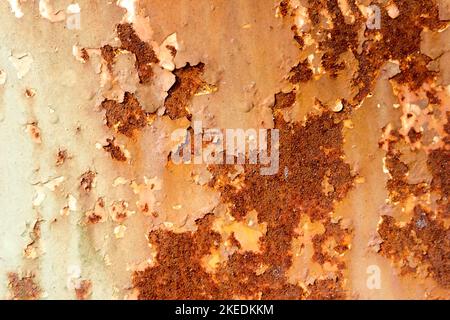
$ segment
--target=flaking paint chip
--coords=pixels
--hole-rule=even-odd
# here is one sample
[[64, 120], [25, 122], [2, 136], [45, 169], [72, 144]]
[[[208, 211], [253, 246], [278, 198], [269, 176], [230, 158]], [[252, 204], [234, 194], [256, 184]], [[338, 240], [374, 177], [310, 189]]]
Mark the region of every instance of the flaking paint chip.
[[46, 19], [53, 23], [57, 22], [61, 22], [65, 20], [66, 18], [64, 11], [58, 10], [54, 10], [52, 2], [54, 1], [46, 0], [40, 0], [39, 3], [39, 11], [41, 16]]
[[4, 70], [0, 70], [0, 86], [2, 86], [6, 83], [7, 77], [7, 75], [5, 71]]
[[124, 237], [125, 236], [126, 226], [122, 225], [121, 225], [114, 227], [114, 234], [117, 239], [120, 239]]
[[14, 13], [15, 17], [18, 18], [22, 18], [24, 15], [21, 9], [20, 5], [20, 1], [18, 0], [8, 0], [9, 4], [10, 4], [11, 12]]
[[[4, 134], [6, 169], [15, 202], [4, 211], [21, 213], [0, 229], [0, 235], [29, 217], [44, 216], [42, 243], [28, 241], [29, 229], [18, 238], [26, 243], [25, 257], [39, 259], [39, 263], [25, 260], [26, 267], [36, 271], [36, 282], [48, 290], [51, 298], [88, 298], [92, 289], [95, 298], [188, 299], [332, 299], [384, 297], [402, 298], [421, 297], [422, 285], [412, 276], [404, 288], [401, 272], [411, 268], [418, 278], [427, 272], [448, 287], [443, 245], [448, 228], [441, 216], [446, 213], [445, 176], [448, 112], [450, 88], [446, 82], [447, 23], [442, 20], [444, 1], [377, 1], [383, 19], [380, 30], [369, 30], [365, 18], [376, 17], [377, 8], [368, 1], [337, 0], [333, 1], [279, 0], [274, 19], [275, 4], [268, 1], [241, 0], [235, 3], [239, 17], [230, 17], [226, 1], [211, 10], [198, 10], [193, 1], [175, 2], [124, 0], [83, 4], [83, 37], [62, 21], [81, 12], [75, 2], [43, 1], [9, 0], [11, 8], [19, 17], [21, 4], [30, 16], [4, 28], [5, 47], [33, 54], [6, 54], [0, 65], [8, 74], [0, 72], [0, 97], [6, 102], [0, 113], [8, 113], [0, 128], [8, 134], [17, 127], [24, 132], [15, 140]], [[175, 166], [173, 153], [188, 145], [187, 136], [200, 120], [206, 128], [278, 129], [280, 141], [269, 144], [280, 149], [275, 176], [258, 176], [258, 164], [212, 165], [189, 163]], [[370, 249], [406, 268], [390, 278], [396, 282], [376, 292], [367, 292], [364, 279], [354, 277], [351, 266], [379, 261], [382, 274], [392, 274], [389, 264], [366, 252]], [[32, 298], [45, 296], [26, 293], [36, 287], [32, 279], [15, 279], [11, 291]], [[204, 157], [223, 140], [216, 136], [199, 142]], [[25, 43], [34, 22], [46, 41]], [[410, 212], [418, 201], [431, 205], [411, 220]], [[434, 283], [426, 286], [431, 298], [439, 298], [438, 289], [448, 293]], [[381, 213], [404, 220], [398, 223], [385, 217], [380, 230], [375, 225]], [[407, 194], [407, 203], [397, 204], [390, 193]], [[248, 133], [248, 145], [260, 142], [258, 134]], [[27, 189], [20, 185], [21, 170], [25, 171]], [[111, 267], [98, 266], [98, 257]], [[31, 193], [31, 204], [21, 200]], [[22, 244], [12, 258], [25, 250]], [[226, 152], [238, 156], [238, 148]], [[4, 21], [16, 20], [11, 13]], [[7, 239], [14, 249], [15, 238]], [[386, 200], [390, 210], [381, 209]], [[378, 231], [383, 237], [369, 237]], [[75, 156], [71, 159], [63, 147]], [[408, 88], [415, 83], [419, 89]]]
[[9, 60], [17, 71], [17, 75], [18, 79], [22, 79], [29, 72], [34, 61], [32, 56], [31, 55], [27, 53], [22, 53], [24, 54], [16, 54], [9, 56]]

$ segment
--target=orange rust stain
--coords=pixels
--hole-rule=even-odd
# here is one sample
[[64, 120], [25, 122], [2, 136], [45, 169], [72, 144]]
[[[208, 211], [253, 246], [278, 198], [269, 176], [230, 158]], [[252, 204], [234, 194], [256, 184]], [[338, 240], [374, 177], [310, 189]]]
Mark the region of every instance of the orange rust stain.
[[[309, 215], [313, 220], [324, 221], [327, 231], [323, 239], [315, 239], [317, 253], [323, 261], [330, 259], [323, 253], [321, 243], [331, 237], [336, 241], [336, 250], [341, 253], [348, 250], [346, 232], [330, 223], [328, 213], [333, 209], [334, 201], [342, 199], [352, 186], [353, 180], [349, 165], [342, 161], [342, 124], [333, 113], [325, 112], [323, 114], [311, 117], [305, 125], [285, 123], [281, 118], [276, 118], [276, 126], [280, 131], [280, 168], [288, 168], [289, 175], [285, 177], [284, 170], [273, 176], [260, 176], [258, 165], [244, 165], [244, 186], [239, 189], [227, 182], [227, 173], [234, 171], [234, 166], [209, 166], [214, 177], [210, 185], [221, 191], [222, 202], [230, 204], [231, 214], [238, 220], [244, 219], [249, 211], [256, 210], [259, 223], [267, 223], [267, 234], [260, 238], [261, 253], [243, 252], [236, 252], [225, 262], [220, 265], [214, 275], [207, 273], [201, 266], [201, 259], [215, 249], [223, 239], [211, 229], [212, 214], [196, 222], [199, 229], [193, 233], [176, 234], [168, 231], [157, 230], [149, 234], [150, 243], [156, 246], [158, 251], [156, 266], [134, 274], [133, 281], [141, 299], [227, 299], [231, 298], [300, 299], [309, 297], [302, 288], [287, 281], [286, 273], [292, 263], [292, 257], [290, 251], [291, 243], [296, 234], [295, 229], [302, 215]], [[319, 292], [324, 284], [319, 281], [312, 285], [311, 291], [316, 295], [323, 298], [343, 298], [340, 277], [332, 285], [328, 285], [325, 292]], [[322, 191], [321, 181], [327, 173], [334, 190], [326, 195]], [[268, 266], [263, 273], [258, 272], [262, 266]], [[339, 267], [344, 268], [344, 264], [340, 262]]]
[[147, 125], [146, 114], [134, 94], [126, 92], [122, 103], [119, 103], [113, 100], [104, 100], [101, 104], [101, 108], [106, 110], [106, 123], [109, 128], [114, 128], [118, 132], [128, 137], [132, 137], [135, 130], [145, 127]]
[[[346, 62], [339, 58], [344, 53], [350, 50], [358, 61], [358, 71], [353, 80], [353, 85], [358, 89], [358, 93], [350, 103], [357, 106], [371, 91], [381, 68], [385, 62], [391, 60], [400, 60], [401, 72], [395, 79], [402, 83], [406, 83], [413, 88], [418, 88], [425, 81], [434, 75], [423, 66], [427, 59], [424, 55], [420, 54], [420, 34], [425, 28], [436, 31], [444, 27], [446, 22], [439, 20], [439, 12], [438, 7], [434, 1], [424, 0], [411, 1], [407, 0], [400, 0], [395, 2], [400, 14], [397, 18], [393, 19], [389, 17], [387, 10], [381, 10], [381, 29], [365, 29], [364, 33], [365, 39], [360, 53], [359, 48], [359, 32], [366, 22], [354, 0], [347, 1], [351, 12], [355, 19], [352, 23], [346, 22], [344, 16], [339, 7], [338, 0], [310, 0], [306, 5], [308, 9], [308, 15], [312, 23], [311, 35], [321, 31], [316, 37], [319, 43], [318, 50], [322, 52], [321, 61], [322, 67], [334, 77], [347, 67]], [[332, 29], [323, 29], [323, 17], [322, 12], [325, 8], [329, 14], [333, 25]], [[294, 38], [303, 49], [304, 43], [303, 37], [294, 24], [292, 29], [295, 34]], [[283, 1], [281, 7], [283, 15], [287, 15], [289, 1]]]
[[79, 285], [79, 286], [75, 288], [75, 295], [77, 300], [85, 300], [89, 299], [89, 298], [92, 293], [92, 282], [89, 280], [82, 280]]
[[304, 62], [299, 62], [296, 66], [292, 68], [290, 72], [289, 81], [294, 84], [296, 84], [302, 82], [306, 82], [312, 79], [313, 73], [311, 69], [307, 60], [302, 61]]
[[67, 150], [64, 149], [60, 149], [57, 154], [56, 159], [56, 166], [60, 166], [64, 164], [65, 162], [69, 157]]
[[202, 76], [204, 69], [204, 63], [200, 63], [194, 66], [188, 65], [182, 68], [175, 70], [176, 82], [169, 91], [165, 102], [166, 114], [173, 120], [185, 117], [189, 117], [190, 113], [188, 109], [191, 100], [194, 95], [205, 82], [203, 81]]
[[124, 24], [119, 24], [117, 27], [117, 33], [119, 38], [121, 42], [121, 49], [129, 51], [135, 54], [136, 58], [136, 67], [141, 83], [149, 83], [153, 75], [153, 72], [151, 66], [152, 63], [158, 63], [159, 61], [150, 45], [146, 42], [142, 41], [138, 36], [134, 30], [131, 24], [126, 23]]
[[80, 187], [84, 192], [88, 193], [92, 190], [93, 184], [96, 174], [96, 173], [90, 170], [89, 170], [82, 174], [80, 183]]
[[432, 212], [426, 210], [420, 206], [414, 207], [414, 215], [411, 221], [403, 226], [399, 225], [393, 217], [389, 216], [383, 216], [378, 232], [383, 240], [381, 247], [380, 254], [391, 259], [399, 264], [402, 274], [411, 273], [427, 276], [428, 272], [444, 288], [450, 288], [450, 229], [444, 227], [443, 223], [434, 217]]
[[290, 91], [292, 92], [286, 93], [280, 92], [275, 95], [275, 101], [273, 109], [281, 109], [290, 107], [295, 103], [296, 97], [295, 91]]
[[34, 300], [39, 299], [41, 294], [41, 290], [35, 281], [35, 275], [33, 274], [21, 277], [16, 273], [8, 273], [8, 279], [9, 283], [8, 286], [10, 290], [11, 298], [14, 300]]
[[[106, 45], [102, 47], [101, 48], [101, 54], [104, 60], [106, 61], [107, 65], [109, 71], [112, 72], [112, 71], [114, 60], [116, 53], [116, 49], [115, 49], [110, 45]], [[86, 51], [83, 51], [87, 53], [88, 52], [84, 49]], [[82, 59], [86, 61], [84, 58]]]
[[115, 140], [114, 136], [111, 140], [111, 138], [107, 138], [106, 143], [107, 141], [107, 145], [103, 146], [103, 148], [106, 152], [110, 153], [112, 159], [122, 162], [126, 161], [127, 159], [124, 153], [121, 149], [120, 147], [115, 144]]

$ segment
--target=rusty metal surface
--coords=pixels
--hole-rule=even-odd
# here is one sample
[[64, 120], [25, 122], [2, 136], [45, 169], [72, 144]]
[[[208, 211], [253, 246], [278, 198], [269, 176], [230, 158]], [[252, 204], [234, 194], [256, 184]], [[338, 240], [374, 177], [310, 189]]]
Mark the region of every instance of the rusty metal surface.
[[[399, 0], [395, 1], [311, 0], [209, 0], [169, 2], [165, 0], [79, 1], [20, 1], [0, 1], [0, 299], [273, 299], [448, 299], [450, 291], [449, 170], [449, 138], [450, 90], [449, 63], [449, 0]], [[260, 164], [214, 164], [193, 160], [178, 165], [175, 156], [188, 138], [197, 139], [196, 123], [202, 128], [237, 129], [279, 132], [279, 141], [269, 146], [280, 151], [277, 172], [263, 176]], [[204, 152], [214, 145], [202, 131]]]

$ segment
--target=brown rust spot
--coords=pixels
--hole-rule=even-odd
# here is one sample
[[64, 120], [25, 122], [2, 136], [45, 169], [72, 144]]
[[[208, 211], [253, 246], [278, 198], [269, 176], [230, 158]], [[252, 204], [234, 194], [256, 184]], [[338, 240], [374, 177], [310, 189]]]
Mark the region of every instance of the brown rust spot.
[[35, 300], [40, 298], [41, 290], [35, 281], [35, 275], [33, 274], [21, 277], [16, 273], [8, 273], [8, 279], [9, 283], [8, 285], [11, 295], [11, 299], [16, 300]]
[[287, 15], [289, 11], [289, 0], [282, 0], [279, 5], [279, 7], [280, 13], [283, 17]]
[[450, 149], [438, 149], [433, 151], [429, 154], [428, 161], [428, 166], [433, 176], [432, 185], [432, 190], [438, 192], [441, 196], [438, 202], [442, 208], [442, 213], [443, 211], [445, 217], [450, 217], [450, 205], [449, 201], [450, 191]]
[[422, 134], [421, 132], [417, 132], [414, 128], [411, 128], [408, 133], [408, 137], [411, 143], [413, 143], [417, 142], [422, 138]]
[[108, 213], [105, 207], [105, 201], [103, 197], [99, 197], [101, 198], [98, 198], [94, 207], [93, 210], [89, 210], [89, 211], [85, 213], [85, 223], [88, 224], [95, 224], [106, 221], [108, 217]]
[[84, 48], [82, 48], [81, 51], [81, 57], [84, 61], [85, 62], [89, 61], [90, 57], [86, 49]]
[[200, 63], [194, 66], [190, 66], [188, 63], [185, 67], [175, 70], [176, 81], [175, 82], [168, 92], [168, 96], [165, 101], [166, 114], [173, 120], [191, 115], [188, 109], [192, 98], [195, 94], [205, 83], [202, 78], [202, 75], [204, 71], [204, 63]]
[[106, 61], [107, 65], [109, 71], [112, 72], [112, 68], [114, 61], [115, 56], [116, 54], [116, 50], [110, 45], [106, 45], [102, 47], [101, 48], [101, 52], [102, 58]]
[[42, 142], [41, 137], [41, 132], [36, 121], [27, 124], [27, 129], [30, 134], [33, 141], [34, 142], [38, 144], [39, 144]]
[[[325, 232], [322, 234], [315, 235], [312, 240], [314, 251], [313, 260], [317, 262], [322, 265], [326, 262], [329, 262], [335, 264], [340, 265], [340, 261], [334, 256], [330, 255], [330, 251], [334, 253], [341, 254], [349, 249], [349, 244], [348, 239], [350, 234], [349, 230], [344, 229], [337, 223], [333, 223], [328, 219], [324, 222]], [[336, 245], [328, 250], [327, 251], [324, 247], [329, 240], [332, 240]]]
[[89, 170], [82, 174], [82, 175], [80, 179], [80, 187], [84, 192], [88, 193], [92, 190], [94, 181], [96, 176], [96, 173], [90, 170]]
[[75, 296], [77, 300], [88, 300], [92, 293], [92, 282], [89, 280], [81, 280], [79, 284], [75, 289]]
[[306, 82], [312, 79], [313, 73], [311, 69], [307, 60], [302, 61], [304, 62], [299, 62], [296, 66], [292, 68], [290, 72], [289, 81], [294, 84], [296, 84], [302, 82]]
[[381, 30], [372, 30], [366, 29], [365, 35], [368, 39], [363, 44], [361, 53], [354, 52], [359, 62], [359, 68], [357, 76], [354, 80], [354, 84], [359, 88], [359, 92], [356, 98], [357, 101], [361, 101], [370, 91], [375, 82], [379, 73], [380, 69], [385, 62], [391, 59], [400, 61], [400, 65], [401, 73], [395, 77], [396, 80], [414, 89], [419, 87], [433, 75], [425, 65], [427, 57], [416, 53], [420, 52], [420, 45], [421, 41], [420, 34], [425, 28], [436, 31], [443, 27], [446, 23], [439, 21], [439, 15], [438, 8], [435, 1], [423, 0], [412, 1], [406, 0], [401, 0], [394, 2], [399, 10], [399, 16], [394, 19], [390, 18], [386, 10], [381, 10]]
[[146, 114], [134, 94], [125, 91], [124, 99], [122, 103], [118, 103], [117, 101], [105, 99], [101, 104], [102, 109], [106, 110], [106, 124], [109, 128], [113, 128], [118, 132], [128, 137], [132, 137], [135, 130], [145, 127], [147, 123]]
[[427, 65], [432, 59], [424, 55], [418, 54], [413, 54], [405, 61], [400, 65], [400, 69], [402, 72], [397, 75], [393, 78], [397, 83], [407, 85], [412, 90], [416, 90], [420, 88], [423, 84], [427, 82], [431, 82], [435, 77], [436, 73], [428, 70]]
[[316, 280], [314, 284], [308, 286], [310, 293], [308, 297], [309, 300], [340, 300], [345, 299], [347, 295], [345, 291], [337, 289], [335, 288], [342, 288], [343, 284], [343, 274], [341, 273], [337, 278], [337, 280], [331, 279]]
[[98, 215], [93, 211], [86, 217], [86, 222], [89, 224], [96, 224], [100, 222], [103, 218], [102, 216]]
[[36, 95], [36, 91], [34, 89], [30, 88], [26, 88], [25, 92], [25, 96], [28, 98], [31, 98], [35, 96]]
[[407, 176], [409, 171], [409, 166], [400, 160], [401, 152], [396, 149], [396, 146], [404, 137], [399, 134], [397, 130], [394, 130], [391, 134], [392, 136], [388, 142], [388, 151], [386, 155], [385, 162], [386, 168], [389, 172], [390, 176], [387, 182], [386, 187], [389, 192], [389, 197], [392, 202], [399, 202], [403, 203], [410, 195], [418, 196], [422, 195], [429, 191], [429, 188], [426, 183], [409, 184]]
[[149, 237], [150, 243], [157, 246], [158, 250], [157, 259], [157, 265], [144, 271], [140, 271], [136, 272], [133, 278], [133, 285], [139, 289], [139, 297], [142, 299], [210, 299], [219, 295], [218, 288], [213, 280], [210, 276], [202, 267], [200, 263], [202, 257], [210, 252], [210, 248], [217, 246], [220, 240], [220, 235], [210, 230], [213, 216], [209, 215], [198, 223], [198, 231], [194, 233], [186, 233], [178, 234], [167, 231], [158, 230], [150, 233]]
[[[256, 210], [259, 223], [267, 223], [267, 233], [259, 239], [261, 253], [247, 252], [236, 252], [230, 256], [228, 261], [221, 263], [214, 275], [207, 273], [201, 266], [201, 259], [213, 249], [217, 249], [220, 242], [228, 240], [211, 230], [212, 214], [198, 221], [198, 230], [193, 233], [176, 234], [168, 231], [155, 231], [150, 234], [150, 241], [158, 250], [156, 266], [134, 274], [133, 281], [141, 299], [229, 299], [233, 298], [272, 299], [300, 299], [308, 297], [306, 293], [301, 287], [288, 282], [286, 273], [292, 264], [291, 242], [297, 235], [295, 230], [302, 215], [308, 215], [314, 220], [329, 220], [328, 214], [334, 208], [334, 201], [342, 199], [352, 186], [353, 180], [349, 165], [342, 161], [342, 125], [331, 112], [326, 113], [311, 117], [304, 126], [300, 124], [288, 124], [280, 118], [276, 118], [276, 126], [280, 131], [280, 168], [289, 168], [289, 175], [286, 180], [282, 169], [278, 174], [271, 176], [262, 176], [259, 172], [259, 165], [244, 165], [244, 186], [238, 190], [227, 178], [229, 172], [235, 170], [233, 166], [210, 166], [214, 178], [210, 185], [221, 191], [222, 202], [230, 204], [231, 214], [238, 220], [244, 219], [249, 211]], [[330, 225], [326, 237], [333, 237], [336, 241], [336, 250], [341, 253], [348, 249], [344, 236], [346, 232]], [[331, 297], [341, 297], [342, 283], [337, 280], [333, 286], [328, 286], [325, 292], [320, 293], [322, 284], [318, 283], [315, 296], [322, 298]], [[321, 182], [326, 173], [335, 190], [327, 195], [323, 194]], [[345, 268], [344, 264], [340, 262], [339, 268]], [[264, 272], [260, 272], [262, 266], [266, 266]]]
[[436, 281], [444, 288], [450, 288], [450, 229], [444, 227], [443, 223], [434, 218], [432, 213], [417, 205], [414, 210], [414, 215], [410, 222], [402, 226], [396, 222], [395, 218], [388, 216], [383, 216], [378, 231], [383, 241], [380, 252], [382, 255], [391, 259], [399, 264], [402, 273], [416, 273], [425, 266], [427, 270]]
[[358, 30], [362, 23], [360, 16], [359, 10], [351, 6], [352, 13], [356, 18], [354, 23], [350, 24], [346, 23], [345, 18], [340, 9], [337, 0], [325, 1], [314, 0], [309, 2], [312, 4], [308, 11], [313, 24], [319, 24], [320, 18], [320, 10], [326, 9], [330, 15], [333, 23], [333, 28], [329, 30], [325, 30], [324, 39], [319, 44], [319, 49], [324, 51], [322, 58], [322, 65], [326, 71], [330, 72], [332, 77], [336, 77], [339, 71], [343, 70], [346, 67], [345, 62], [341, 61], [340, 56], [349, 50], [355, 52], [358, 46]]
[[[276, 126], [280, 131], [280, 169], [277, 175], [271, 176], [260, 176], [256, 166], [246, 166], [245, 177], [246, 185], [252, 186], [247, 189], [233, 190], [231, 186], [225, 186], [225, 190], [221, 189], [225, 202], [235, 203], [233, 211], [234, 216], [239, 219], [245, 216], [248, 211], [255, 209], [259, 212], [259, 216], [268, 209], [280, 202], [284, 206], [287, 199], [292, 200], [288, 205], [303, 204], [305, 211], [309, 203], [315, 208], [319, 206], [325, 210], [318, 210], [311, 214], [318, 219], [323, 218], [332, 207], [333, 199], [342, 199], [351, 186], [353, 178], [350, 172], [350, 167], [342, 161], [343, 152], [341, 148], [342, 140], [342, 123], [337, 121], [335, 115], [330, 112], [325, 112], [321, 115], [311, 116], [303, 127], [301, 124], [288, 124], [278, 116], [276, 120]], [[335, 190], [325, 197], [322, 188], [322, 180], [330, 172], [329, 181]], [[284, 167], [288, 169], [289, 175], [286, 180], [283, 171]], [[213, 177], [212, 184], [217, 180], [217, 175]]]
[[170, 45], [166, 45], [166, 47], [170, 52], [173, 57], [175, 57], [177, 53], [177, 49], [174, 46]]
[[68, 158], [68, 153], [66, 149], [60, 149], [57, 154], [56, 159], [56, 166], [60, 166], [63, 165]]
[[275, 95], [275, 101], [273, 109], [282, 109], [290, 107], [294, 104], [296, 99], [296, 95], [295, 91], [290, 91], [292, 92], [286, 93], [280, 92]]
[[159, 61], [149, 43], [142, 41], [136, 33], [132, 25], [127, 23], [117, 25], [117, 33], [119, 38], [121, 42], [121, 49], [123, 49], [132, 52], [136, 57], [136, 67], [141, 83], [148, 83], [152, 79], [153, 73], [151, 64], [158, 63]]
[[431, 185], [432, 191], [436, 192], [440, 195], [440, 199], [438, 199], [438, 203], [443, 214], [443, 217], [448, 218], [450, 215], [450, 205], [449, 201], [450, 191], [450, 151], [449, 147], [450, 143], [450, 111], [446, 111], [447, 122], [444, 126], [445, 136], [443, 137], [444, 147], [442, 148], [431, 151], [428, 157], [427, 165], [432, 174], [433, 178]]
[[[401, 0], [394, 2], [399, 10], [399, 16], [394, 19], [389, 17], [387, 10], [381, 7], [381, 29], [367, 29], [366, 21], [354, 1], [348, 1], [349, 9], [355, 18], [353, 22], [349, 23], [339, 8], [338, 0], [310, 0], [306, 3], [308, 10], [308, 14], [312, 24], [311, 33], [319, 43], [319, 50], [323, 52], [321, 59], [321, 63], [325, 70], [333, 77], [337, 77], [338, 73], [347, 67], [347, 63], [341, 59], [341, 55], [350, 51], [358, 61], [358, 70], [353, 80], [353, 86], [358, 90], [356, 96], [350, 101], [351, 105], [358, 105], [370, 93], [384, 63], [390, 59], [400, 61], [401, 74], [397, 75], [396, 79], [400, 82], [406, 84], [412, 88], [418, 88], [434, 74], [426, 68], [427, 57], [420, 54], [420, 34], [425, 28], [436, 31], [444, 27], [446, 23], [439, 20], [439, 11], [435, 1], [423, 0], [412, 1], [408, 0]], [[329, 15], [334, 28], [324, 30], [323, 25], [326, 18], [323, 14], [324, 9]], [[303, 48], [304, 42], [294, 25], [292, 29], [299, 44]], [[360, 34], [363, 30], [365, 39], [361, 42]]]
[[106, 152], [110, 153], [112, 159], [123, 162], [127, 160], [127, 159], [124, 153], [121, 149], [120, 147], [115, 144], [115, 138], [113, 137], [112, 139], [108, 138], [107, 138], [106, 142], [108, 143], [107, 145], [103, 146], [103, 148]]

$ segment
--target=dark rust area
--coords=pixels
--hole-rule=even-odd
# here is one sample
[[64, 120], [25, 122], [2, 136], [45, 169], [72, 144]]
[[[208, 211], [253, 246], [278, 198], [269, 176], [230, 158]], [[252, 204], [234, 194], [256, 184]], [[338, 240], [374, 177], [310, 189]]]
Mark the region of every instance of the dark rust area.
[[136, 68], [138, 72], [141, 83], [149, 83], [153, 75], [152, 67], [151, 64], [158, 63], [159, 61], [150, 45], [146, 42], [142, 41], [136, 33], [131, 24], [127, 23], [117, 25], [117, 33], [119, 38], [121, 42], [121, 49], [129, 51], [135, 54], [136, 58]]
[[12, 300], [38, 300], [41, 294], [41, 290], [37, 284], [35, 280], [34, 274], [27, 275], [22, 277], [15, 273], [9, 273], [8, 275], [9, 287]]
[[311, 69], [307, 60], [302, 61], [304, 62], [299, 62], [296, 66], [292, 68], [290, 72], [289, 81], [294, 84], [296, 84], [302, 82], [306, 82], [312, 79], [313, 75], [313, 73]]
[[168, 92], [168, 96], [165, 101], [166, 114], [173, 120], [184, 117], [188, 117], [190, 113], [188, 108], [190, 105], [191, 100], [194, 95], [205, 83], [202, 78], [202, 75], [204, 71], [204, 63], [200, 63], [194, 66], [190, 66], [188, 63], [185, 67], [175, 70], [176, 81], [175, 82]]
[[112, 159], [122, 162], [126, 161], [127, 159], [124, 153], [121, 149], [120, 147], [115, 144], [115, 138], [109, 139], [111, 138], [107, 138], [107, 145], [103, 146], [103, 148], [106, 152], [110, 153]]
[[117, 101], [104, 99], [100, 107], [106, 111], [106, 124], [107, 126], [128, 137], [132, 137], [135, 130], [145, 127], [147, 123], [146, 114], [134, 94], [125, 91], [124, 99], [122, 103], [118, 103]]
[[444, 227], [443, 223], [433, 217], [432, 213], [417, 205], [414, 210], [414, 215], [411, 221], [404, 226], [400, 226], [392, 216], [383, 216], [378, 231], [383, 241], [380, 253], [396, 262], [402, 262], [401, 267], [402, 273], [418, 273], [420, 267], [427, 266], [427, 270], [436, 281], [444, 288], [450, 288], [450, 230]]
[[[302, 288], [289, 282], [286, 274], [292, 263], [291, 245], [294, 238], [298, 236], [295, 230], [302, 215], [308, 215], [313, 221], [322, 221], [327, 231], [322, 238], [315, 238], [316, 260], [320, 262], [329, 261], [338, 262], [323, 252], [322, 243], [331, 237], [337, 242], [335, 250], [342, 253], [348, 249], [344, 236], [349, 230], [342, 230], [340, 226], [331, 224], [329, 214], [333, 209], [335, 200], [341, 200], [353, 185], [353, 178], [349, 165], [342, 160], [342, 125], [333, 114], [326, 112], [321, 115], [312, 116], [305, 125], [285, 123], [281, 118], [276, 118], [276, 126], [280, 131], [280, 172], [272, 176], [264, 176], [259, 173], [259, 165], [244, 165], [244, 185], [240, 190], [233, 186], [227, 178], [227, 174], [235, 169], [231, 166], [210, 166], [214, 177], [210, 185], [221, 191], [222, 202], [230, 204], [231, 214], [238, 220], [243, 220], [252, 209], [258, 212], [258, 222], [267, 224], [267, 232], [260, 240], [261, 253], [247, 252], [236, 252], [212, 274], [207, 273], [201, 266], [201, 259], [220, 244], [222, 240], [219, 234], [212, 231], [210, 226], [215, 216], [209, 215], [198, 222], [198, 232], [178, 234], [166, 231], [155, 231], [150, 234], [150, 242], [156, 245], [158, 252], [156, 266], [135, 274], [133, 282], [142, 299], [228, 299], [232, 298], [293, 299], [306, 299], [309, 295]], [[341, 281], [338, 276], [331, 284], [317, 281], [309, 287], [313, 298], [343, 298]], [[334, 189], [326, 194], [322, 191], [322, 182], [326, 176]], [[346, 267], [344, 263], [339, 262], [339, 269]], [[266, 267], [264, 272], [258, 272], [262, 265]]]
[[275, 97], [275, 101], [273, 109], [277, 110], [278, 109], [282, 109], [291, 107], [295, 102], [296, 100], [296, 95], [295, 91], [291, 91], [293, 92], [285, 93], [281, 92], [276, 94]]

